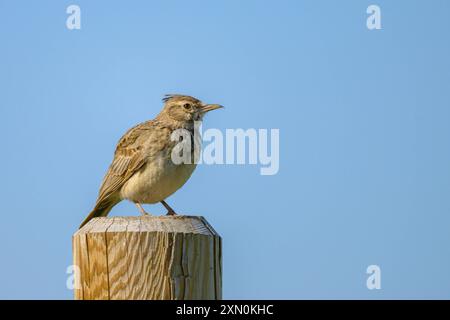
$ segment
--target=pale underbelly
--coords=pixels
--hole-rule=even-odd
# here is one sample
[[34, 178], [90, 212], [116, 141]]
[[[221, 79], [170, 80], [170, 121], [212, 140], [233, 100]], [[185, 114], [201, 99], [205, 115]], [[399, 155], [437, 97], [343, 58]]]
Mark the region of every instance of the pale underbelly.
[[161, 158], [148, 164], [142, 169], [131, 177], [123, 186], [121, 190], [121, 198], [140, 203], [157, 203], [167, 198], [181, 187], [188, 180], [195, 168], [195, 165], [174, 165], [170, 159], [164, 161]]

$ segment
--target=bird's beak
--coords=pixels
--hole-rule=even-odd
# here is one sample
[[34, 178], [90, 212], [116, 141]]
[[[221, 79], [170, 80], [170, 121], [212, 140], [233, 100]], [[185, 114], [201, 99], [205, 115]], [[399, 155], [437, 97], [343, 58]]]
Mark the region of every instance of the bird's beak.
[[200, 108], [200, 112], [204, 114], [210, 111], [218, 109], [223, 108], [223, 106], [218, 104], [206, 104], [208, 105], [204, 105]]

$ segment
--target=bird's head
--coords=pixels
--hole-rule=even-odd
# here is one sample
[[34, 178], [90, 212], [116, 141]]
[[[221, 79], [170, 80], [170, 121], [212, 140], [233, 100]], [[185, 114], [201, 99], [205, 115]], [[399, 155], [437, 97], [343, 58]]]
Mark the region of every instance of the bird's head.
[[165, 104], [161, 114], [173, 120], [183, 122], [197, 121], [201, 121], [203, 117], [207, 112], [221, 108], [223, 106], [216, 104], [206, 104], [199, 100], [195, 98], [190, 96], [180, 95], [166, 95], [163, 100]]

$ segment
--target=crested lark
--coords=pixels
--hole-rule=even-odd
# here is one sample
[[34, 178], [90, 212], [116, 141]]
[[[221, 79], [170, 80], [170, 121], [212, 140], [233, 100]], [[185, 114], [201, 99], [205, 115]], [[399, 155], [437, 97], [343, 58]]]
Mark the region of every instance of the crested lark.
[[128, 130], [119, 141], [115, 151], [114, 158], [103, 180], [96, 203], [94, 208], [83, 222], [80, 228], [94, 217], [106, 216], [115, 205], [125, 199], [134, 202], [142, 214], [147, 214], [140, 204], [150, 204], [161, 202], [168, 211], [169, 216], [176, 213], [164, 200], [176, 191], [188, 180], [197, 164], [175, 164], [171, 158], [172, 149], [178, 142], [170, 140], [172, 132], [178, 129], [187, 129], [192, 137], [194, 133], [194, 121], [201, 121], [204, 115], [209, 111], [222, 107], [216, 104], [205, 104], [193, 97], [180, 95], [167, 95], [163, 100], [165, 104], [162, 110], [154, 120], [144, 122]]

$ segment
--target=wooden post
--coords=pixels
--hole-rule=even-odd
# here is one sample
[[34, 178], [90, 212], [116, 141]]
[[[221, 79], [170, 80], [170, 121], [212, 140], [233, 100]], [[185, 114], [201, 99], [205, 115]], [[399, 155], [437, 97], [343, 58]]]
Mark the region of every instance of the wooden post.
[[75, 299], [222, 299], [222, 269], [221, 238], [203, 217], [191, 216], [141, 216], [132, 217], [95, 218], [73, 235], [73, 256], [75, 268]]

